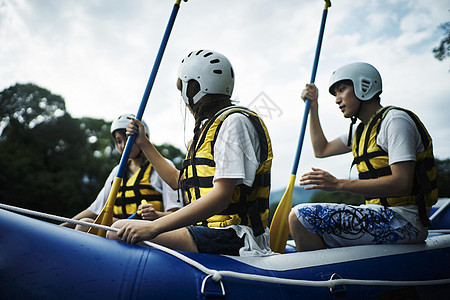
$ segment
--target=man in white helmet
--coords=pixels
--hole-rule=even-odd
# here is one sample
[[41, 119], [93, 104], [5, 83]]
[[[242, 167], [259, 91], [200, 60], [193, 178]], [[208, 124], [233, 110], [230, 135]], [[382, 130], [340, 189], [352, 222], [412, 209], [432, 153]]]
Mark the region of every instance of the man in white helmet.
[[[137, 145], [133, 145], [127, 165], [123, 180], [115, 201], [113, 213], [114, 220], [125, 219], [133, 215], [144, 220], [154, 220], [178, 209], [182, 207], [182, 196], [164, 182], [155, 170]], [[116, 166], [111, 172], [106, 181], [104, 186], [93, 203], [86, 209], [72, 218], [75, 220], [81, 220], [87, 222], [93, 222], [103, 209], [111, 190], [112, 183], [117, 174], [119, 166]], [[125, 148], [127, 137], [125, 132], [129, 122], [136, 117], [131, 114], [125, 114], [120, 116], [112, 122], [110, 131], [115, 143], [117, 151], [122, 154]], [[74, 228], [81, 231], [86, 231], [90, 228], [66, 222], [60, 225], [67, 227]], [[144, 126], [145, 134], [148, 138], [149, 132], [146, 122], [142, 122]], [[171, 161], [166, 161], [171, 165], [173, 165]], [[139, 210], [139, 215], [134, 214]]]
[[[382, 107], [379, 96], [382, 91], [382, 83], [380, 73], [370, 64], [359, 62], [343, 66], [334, 71], [330, 79], [329, 92], [336, 97], [336, 102], [345, 117], [352, 120], [349, 133], [331, 141], [327, 140], [321, 128], [318, 111], [318, 90], [314, 84], [307, 84], [302, 93], [302, 98], [311, 100], [310, 115], [310, 133], [315, 155], [321, 158], [342, 154], [352, 151], [354, 158], [352, 165], [356, 165], [360, 179], [338, 179], [323, 170], [315, 168], [300, 177], [300, 184], [308, 190], [317, 189], [333, 192], [339, 191], [363, 195], [366, 201], [365, 205], [355, 206], [343, 204], [300, 204], [293, 208], [289, 217], [289, 223], [291, 234], [296, 243], [297, 251], [304, 251], [353, 245], [391, 243], [419, 243], [424, 241], [428, 232], [430, 207], [437, 201], [436, 169], [434, 163], [431, 137], [416, 115], [409, 111], [398, 107]], [[353, 135], [352, 128], [357, 119], [361, 121]]]

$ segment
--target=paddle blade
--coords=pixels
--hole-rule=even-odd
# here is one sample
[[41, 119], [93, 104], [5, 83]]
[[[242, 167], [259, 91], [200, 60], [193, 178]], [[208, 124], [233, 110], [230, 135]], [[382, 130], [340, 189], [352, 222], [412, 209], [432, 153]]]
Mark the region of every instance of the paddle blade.
[[[99, 214], [93, 224], [98, 224], [107, 226], [111, 226], [113, 219], [113, 210], [116, 199], [120, 186], [122, 182], [122, 178], [116, 177], [113, 182], [107, 201], [101, 213]], [[99, 236], [106, 237], [106, 231], [102, 229], [93, 228], [91, 227], [88, 231], [88, 233], [94, 234]]]
[[283, 254], [285, 251], [286, 243], [288, 239], [289, 233], [288, 217], [290, 212], [292, 208], [292, 198], [296, 175], [291, 173], [289, 184], [274, 214], [270, 228], [270, 244], [272, 251]]

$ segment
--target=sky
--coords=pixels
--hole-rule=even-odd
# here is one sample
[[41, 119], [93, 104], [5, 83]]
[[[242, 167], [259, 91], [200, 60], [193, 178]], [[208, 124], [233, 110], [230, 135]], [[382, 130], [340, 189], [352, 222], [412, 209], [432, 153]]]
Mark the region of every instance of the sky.
[[[288, 183], [295, 157], [305, 105], [299, 96], [306, 83], [310, 80], [324, 3], [320, 0], [214, 0], [191, 0], [182, 3], [143, 116], [150, 128], [151, 141], [156, 144], [169, 143], [183, 149], [192, 135], [193, 119], [186, 110], [176, 86], [177, 70], [183, 57], [193, 50], [208, 49], [220, 52], [229, 58], [237, 75], [232, 99], [258, 112], [266, 123], [271, 137], [274, 154], [272, 173], [273, 190], [285, 188]], [[145, 1], [93, 0], [0, 0], [0, 91], [17, 83], [33, 83], [63, 97], [68, 111], [74, 118], [91, 117], [111, 121], [122, 113], [137, 113], [173, 6], [174, 1], [150, 0]], [[315, 84], [319, 87], [319, 110], [322, 126], [326, 136], [330, 140], [348, 132], [350, 121], [343, 117], [328, 90], [328, 80], [333, 70], [348, 63], [362, 61], [373, 64], [381, 74], [383, 82], [382, 105], [395, 105], [409, 109], [418, 114], [433, 138], [435, 156], [440, 159], [449, 158], [450, 140], [450, 59], [439, 61], [433, 57], [432, 49], [438, 45], [444, 33], [438, 28], [440, 24], [450, 21], [450, 2], [446, 0], [377, 0], [371, 1], [335, 0], [329, 9]], [[321, 168], [340, 178], [349, 178], [351, 154], [323, 159], [314, 158], [307, 128], [297, 172], [297, 177], [315, 167]]]

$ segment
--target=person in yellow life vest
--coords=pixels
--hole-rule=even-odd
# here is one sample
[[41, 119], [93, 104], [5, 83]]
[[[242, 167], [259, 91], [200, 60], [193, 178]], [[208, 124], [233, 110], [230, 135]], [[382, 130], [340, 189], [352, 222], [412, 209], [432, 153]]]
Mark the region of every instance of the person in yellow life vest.
[[[138, 146], [134, 145], [132, 149], [123, 181], [118, 193], [114, 207], [113, 214], [114, 220], [122, 219], [126, 219], [139, 210], [141, 218], [145, 220], [153, 220], [172, 212], [182, 207], [181, 193], [179, 194], [165, 183], [154, 169]], [[73, 217], [73, 219], [88, 222], [93, 222], [103, 208], [109, 195], [112, 183], [117, 174], [118, 165], [111, 172], [106, 181], [104, 186], [93, 203], [86, 209]], [[125, 114], [120, 116], [112, 122], [111, 129], [111, 133], [118, 151], [123, 154], [127, 140], [126, 129], [130, 121], [135, 117], [131, 114]], [[62, 226], [74, 228], [81, 231], [87, 231], [88, 227], [63, 222]], [[145, 124], [146, 134], [148, 135], [148, 128]], [[168, 160], [168, 164], [174, 165]]]
[[230, 62], [225, 56], [215, 51], [207, 50], [200, 50], [192, 52], [182, 60], [178, 73], [177, 86], [187, 107], [195, 118], [194, 135], [181, 171], [174, 168], [165, 161], [146, 137], [142, 133], [144, 124], [134, 119], [127, 128], [127, 134], [136, 134], [136, 142], [163, 179], [173, 188], [180, 187], [183, 191], [189, 204], [174, 213], [151, 222], [145, 222], [138, 220], [119, 220], [112, 226], [120, 229], [117, 233], [109, 232], [107, 237], [133, 243], [148, 240], [176, 250], [217, 254], [239, 255], [243, 256], [272, 254], [269, 243], [268, 221], [271, 165], [273, 156], [270, 138], [266, 127], [260, 117], [254, 112], [244, 107], [236, 106], [232, 103], [231, 98], [234, 85], [234, 71]]
[[[334, 247], [368, 244], [397, 243], [422, 243], [428, 235], [430, 207], [437, 202], [437, 192], [436, 171], [433, 154], [432, 140], [426, 128], [415, 114], [408, 110], [392, 106], [382, 107], [380, 103], [380, 95], [382, 91], [382, 81], [378, 70], [368, 63], [360, 62], [342, 66], [331, 74], [329, 89], [345, 118], [351, 118], [350, 133], [328, 142], [321, 128], [318, 111], [318, 90], [314, 84], [307, 84], [302, 93], [302, 98], [311, 100], [310, 119], [310, 134], [315, 155], [320, 158], [342, 154], [352, 151], [354, 158], [352, 165], [356, 165], [359, 175], [359, 179], [338, 179], [323, 170], [315, 168], [300, 177], [300, 182], [307, 190], [318, 189], [331, 192], [340, 191], [363, 195], [366, 201], [364, 205], [356, 206], [341, 204], [301, 204], [294, 207], [289, 216], [289, 223], [291, 234], [296, 243], [297, 251], [303, 251]], [[361, 122], [353, 135], [352, 129], [358, 118]]]

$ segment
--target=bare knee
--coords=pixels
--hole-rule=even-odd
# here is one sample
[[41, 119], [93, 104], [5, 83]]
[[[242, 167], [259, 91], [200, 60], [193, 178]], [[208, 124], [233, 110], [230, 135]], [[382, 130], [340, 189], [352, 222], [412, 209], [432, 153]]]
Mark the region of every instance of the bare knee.
[[[75, 230], [79, 231], [86, 232], [88, 231], [90, 227], [85, 226], [78, 224], [75, 226]], [[85, 222], [89, 223], [93, 223], [94, 221], [94, 219], [88, 218], [83, 218], [79, 220]]]
[[[118, 240], [122, 240], [118, 237], [117, 232], [117, 231], [108, 230], [106, 234], [106, 237], [110, 239]], [[110, 226], [113, 228], [119, 229], [122, 228], [127, 222], [127, 220], [125, 219], [123, 220], [119, 220], [115, 222]]]
[[298, 219], [294, 212], [291, 212], [289, 216], [289, 223], [290, 231], [291, 235], [295, 242], [297, 251], [308, 251], [322, 249], [326, 248], [326, 244], [324, 243], [322, 238], [318, 235], [309, 231], [303, 225]]
[[298, 240], [301, 236], [302, 231], [306, 230], [302, 224], [301, 224], [296, 215], [292, 210], [289, 215], [288, 221], [289, 225], [290, 232], [292, 237], [297, 244], [297, 238]]

